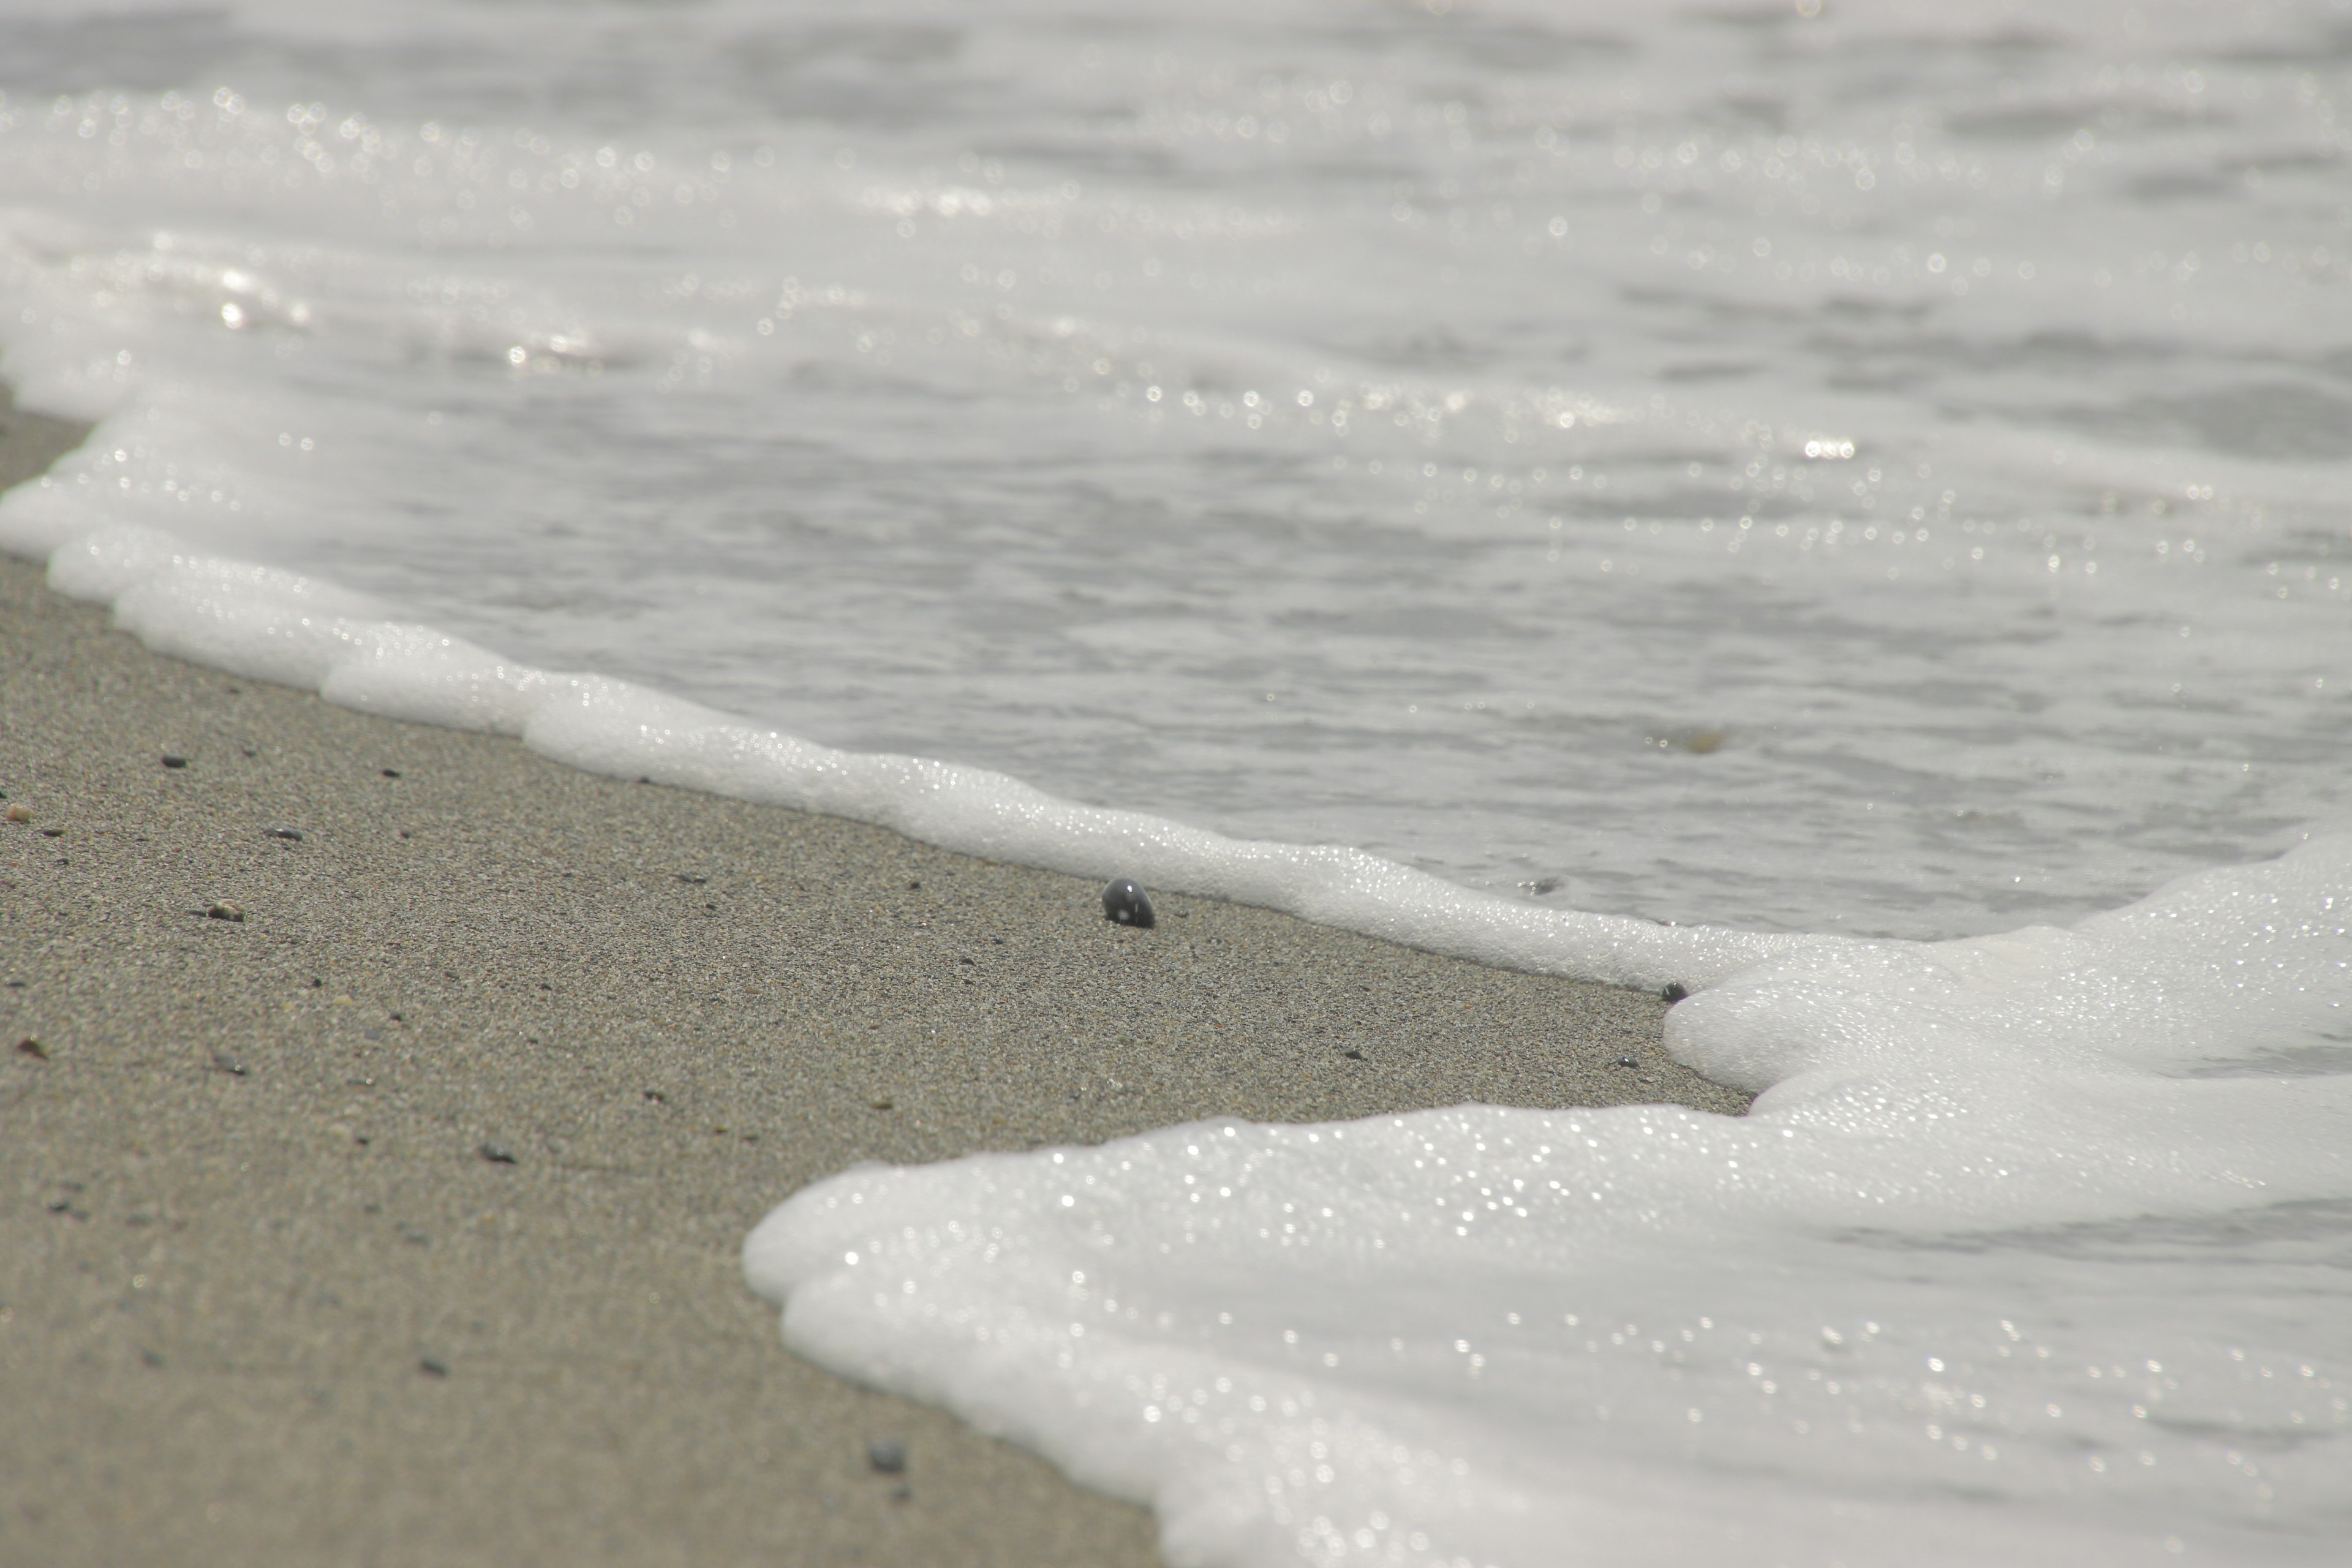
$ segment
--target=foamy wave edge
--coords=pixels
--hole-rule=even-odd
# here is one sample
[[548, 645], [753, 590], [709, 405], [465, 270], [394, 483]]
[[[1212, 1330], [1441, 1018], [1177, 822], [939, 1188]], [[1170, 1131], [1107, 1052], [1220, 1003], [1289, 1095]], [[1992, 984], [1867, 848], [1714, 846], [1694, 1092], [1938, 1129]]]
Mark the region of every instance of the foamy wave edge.
[[994, 770], [918, 756], [842, 751], [617, 678], [538, 668], [431, 626], [384, 616], [382, 605], [310, 576], [205, 552], [165, 531], [135, 524], [87, 528], [88, 499], [47, 475], [0, 497], [0, 550], [45, 562], [53, 590], [110, 608], [115, 623], [152, 650], [237, 675], [315, 692], [327, 700], [370, 715], [517, 737], [531, 751], [580, 769], [873, 824], [958, 853], [1087, 877], [1133, 876], [1156, 888], [1256, 906], [1415, 948], [1498, 967], [1633, 987], [1702, 987], [1771, 957], [1853, 945], [1853, 939], [1662, 925], [1637, 918], [1542, 908], [1455, 883], [1352, 847], [1239, 839], [1148, 814], [1066, 801]]

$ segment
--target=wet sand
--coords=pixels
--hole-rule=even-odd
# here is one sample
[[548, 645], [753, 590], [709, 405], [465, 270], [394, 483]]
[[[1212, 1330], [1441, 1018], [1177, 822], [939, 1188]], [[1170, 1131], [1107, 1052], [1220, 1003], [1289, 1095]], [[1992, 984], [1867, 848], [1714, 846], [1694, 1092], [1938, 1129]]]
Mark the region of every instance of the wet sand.
[[[1077, 1489], [1041, 1462], [929, 1409], [849, 1384], [793, 1357], [739, 1273], [740, 1243], [775, 1202], [847, 1164], [1098, 1141], [1202, 1116], [1319, 1121], [1475, 1100], [1540, 1107], [1664, 1100], [1725, 1111], [1746, 1102], [1664, 1058], [1656, 998], [1444, 960], [1249, 908], [1164, 895], [1155, 931], [1106, 923], [1092, 882], [948, 854], [865, 826], [572, 773], [503, 740], [387, 721], [147, 653], [96, 610], [47, 592], [35, 564], [0, 558], [0, 792], [30, 820], [0, 825], [0, 1561], [116, 1564], [1153, 1564], [1150, 1514]], [[77, 432], [0, 408], [0, 487], [37, 473]], [[873, 1438], [904, 1446], [903, 1476], [871, 1468]]]

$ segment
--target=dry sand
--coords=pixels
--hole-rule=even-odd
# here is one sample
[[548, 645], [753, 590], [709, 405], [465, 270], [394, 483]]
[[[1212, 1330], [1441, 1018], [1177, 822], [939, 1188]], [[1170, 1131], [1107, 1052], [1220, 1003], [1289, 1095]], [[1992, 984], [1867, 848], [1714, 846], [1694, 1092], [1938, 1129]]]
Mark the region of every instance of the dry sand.
[[[1664, 1058], [1656, 998], [1440, 959], [1247, 908], [1162, 895], [1156, 931], [1107, 924], [1091, 882], [948, 854], [867, 826], [572, 773], [507, 741], [385, 721], [150, 654], [18, 562], [0, 561], [0, 790], [32, 820], [0, 824], [0, 1553], [7, 1564], [1151, 1564], [1152, 1521], [934, 1411], [851, 1385], [792, 1357], [739, 1273], [740, 1242], [775, 1202], [847, 1164], [1102, 1140], [1200, 1116], [1327, 1120], [1474, 1100], [1542, 1107], [1661, 1099], [1736, 1112], [1745, 1101]], [[36, 472], [75, 432], [0, 408], [0, 485]], [[904, 1445], [903, 1478], [872, 1471], [867, 1441]]]

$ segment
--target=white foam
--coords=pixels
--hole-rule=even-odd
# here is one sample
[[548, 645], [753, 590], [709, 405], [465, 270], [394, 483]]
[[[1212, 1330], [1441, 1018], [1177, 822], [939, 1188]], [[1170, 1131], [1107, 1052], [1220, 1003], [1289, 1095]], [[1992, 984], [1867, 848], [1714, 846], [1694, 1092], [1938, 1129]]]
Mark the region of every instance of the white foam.
[[748, 1278], [784, 1308], [787, 1342], [843, 1373], [931, 1402], [1038, 1449], [1086, 1482], [1156, 1508], [1171, 1563], [1926, 1563], [2331, 1561], [2351, 1520], [2352, 1384], [2352, 1078], [2296, 1076], [2295, 1049], [2345, 1051], [2352, 839], [2335, 838], [2268, 864], [2203, 875], [2078, 928], [1959, 942], [1845, 947], [1777, 959], [1675, 1009], [1669, 1040], [1686, 1062], [1767, 1091], [1744, 1120], [1654, 1107], [1551, 1112], [1476, 1107], [1305, 1129], [1206, 1121], [1092, 1148], [848, 1173], [793, 1197], [746, 1244]]
[[1505, 966], [1643, 986], [1703, 985], [1771, 953], [1838, 944], [1843, 939], [1762, 935], [1549, 909], [1463, 887], [1354, 849], [1239, 840], [1147, 815], [1071, 804], [995, 772], [923, 758], [834, 750], [623, 680], [541, 671], [429, 627], [373, 616], [373, 603], [304, 575], [207, 556], [152, 528], [116, 526], [69, 538], [50, 555], [49, 582], [63, 593], [111, 605], [117, 623], [157, 650], [249, 677], [314, 690], [331, 700], [383, 716], [520, 736], [530, 748], [580, 768], [870, 822], [963, 853], [1091, 876], [1136, 875], [1158, 887], [1252, 903], [1412, 945]]

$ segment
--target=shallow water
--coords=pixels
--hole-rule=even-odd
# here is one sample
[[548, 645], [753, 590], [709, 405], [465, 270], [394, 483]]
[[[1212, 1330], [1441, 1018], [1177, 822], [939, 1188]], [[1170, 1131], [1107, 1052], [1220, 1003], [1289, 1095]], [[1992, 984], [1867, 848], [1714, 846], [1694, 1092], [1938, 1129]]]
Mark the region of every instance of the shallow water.
[[[2095, 1562], [2166, 1537], [2223, 1561], [2292, 1560], [2342, 1526], [2352, 5], [16, 6], [0, 21], [0, 367], [26, 402], [104, 419], [50, 485], [0, 501], [1, 544], [155, 644], [341, 700], [517, 734], [581, 764], [885, 820], [941, 843], [1077, 870], [1130, 872], [1492, 961], [1646, 984], [1716, 985], [1673, 1014], [1675, 1047], [1717, 1074], [1769, 1090], [1755, 1126], [1594, 1114], [1589, 1154], [1663, 1138], [1698, 1151], [1605, 1220], [1529, 1210], [1539, 1240], [1491, 1244], [1359, 1215], [1339, 1275], [1287, 1268], [1231, 1225], [1229, 1264], [1253, 1280], [1055, 1378], [1077, 1216], [1032, 1211], [1041, 1160], [846, 1181], [787, 1208], [754, 1275], [793, 1297], [797, 1342], [1008, 1426], [1103, 1485], [1158, 1500], [1184, 1560], [1544, 1560], [1559, 1531], [1590, 1527], [1594, 1562], [1669, 1537], [1693, 1558], [1729, 1539], [1688, 1525], [1694, 1495], [1733, 1498], [1738, 1548], [1915, 1563], [2034, 1541]], [[1843, 1425], [1555, 1331], [1509, 1377], [1430, 1384], [1487, 1300], [1584, 1300], [1610, 1270], [1599, 1321], [1738, 1324], [1798, 1370], [1870, 1392]], [[1302, 1333], [1335, 1299], [1411, 1346], [1393, 1377], [1292, 1369], [1230, 1410], [1243, 1456], [1205, 1471], [1087, 1390], [1197, 1373], [1238, 1387], [1276, 1365], [1212, 1310], [1286, 1313]], [[1483, 1138], [1530, 1160], [1559, 1118], [1465, 1110], [1349, 1135], [1238, 1131], [1253, 1203], [1400, 1183], [1433, 1215]], [[986, 1375], [965, 1342], [863, 1299], [814, 1259], [865, 1182], [927, 1240], [907, 1240], [903, 1280], [937, 1279], [962, 1331], [1058, 1325]], [[1517, 1479], [1420, 1489], [1366, 1448], [1335, 1472], [1330, 1535], [1283, 1482], [1324, 1441], [1245, 1406], [1357, 1397], [1361, 1433], [1398, 1421]], [[1151, 1249], [1210, 1233], [1188, 1226], [1188, 1131], [1118, 1145], [1094, 1160], [1159, 1173], [1095, 1215], [1139, 1248], [1125, 1298], [1183, 1294]], [[1720, 1208], [1722, 1150], [1793, 1118], [1770, 1176]], [[2047, 1394], [2020, 1345], [2090, 1366], [2194, 1368]], [[2175, 879], [2305, 846], [2268, 867], [2102, 916]], [[997, 1229], [1020, 1268], [968, 1261], [941, 1217]], [[2302, 1418], [2212, 1392], [2260, 1362]], [[1985, 1163], [2020, 1138], [2042, 1140], [2021, 1186]], [[1924, 1355], [1972, 1365], [1976, 1383], [1926, 1377]]]
[[134, 384], [186, 424], [140, 437], [107, 479], [198, 475], [196, 498], [152, 509], [184, 536], [317, 574], [532, 663], [619, 674], [845, 747], [952, 756], [1084, 801], [1159, 812], [1247, 837], [1349, 844], [1471, 884], [1655, 919], [1937, 937], [2106, 908], [2341, 807], [2352, 342], [2336, 7], [2142, 9], [2136, 35], [2095, 6], [1633, 16], [1619, 8], [1187, 7], [1166, 16], [899, 7], [847, 24], [786, 7], [709, 5], [656, 21], [628, 8], [463, 8], [390, 24], [327, 7], [100, 22], [76, 6], [9, 23], [0, 198], [12, 205], [10, 368], [98, 408]]

